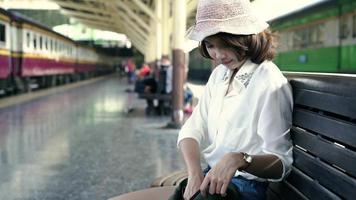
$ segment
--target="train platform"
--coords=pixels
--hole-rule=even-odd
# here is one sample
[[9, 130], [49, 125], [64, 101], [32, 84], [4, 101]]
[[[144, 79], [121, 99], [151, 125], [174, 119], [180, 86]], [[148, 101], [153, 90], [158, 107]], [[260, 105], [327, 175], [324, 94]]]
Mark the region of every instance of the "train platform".
[[51, 89], [0, 99], [0, 199], [14, 200], [67, 199], [74, 200], [107, 199], [131, 191], [147, 188], [155, 178], [185, 168], [176, 147], [177, 129], [165, 129], [166, 124], [170, 121], [170, 116], [154, 116], [146, 117], [144, 111], [146, 101], [137, 98], [135, 93], [126, 92], [134, 87], [127, 84], [126, 79], [115, 76], [104, 77]]

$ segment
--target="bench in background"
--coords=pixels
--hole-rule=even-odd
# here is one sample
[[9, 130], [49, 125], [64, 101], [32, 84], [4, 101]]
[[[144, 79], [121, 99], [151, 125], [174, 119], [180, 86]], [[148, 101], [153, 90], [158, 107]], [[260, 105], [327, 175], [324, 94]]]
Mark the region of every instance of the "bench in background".
[[146, 99], [153, 100], [157, 99], [158, 100], [171, 101], [171, 96], [170, 94], [166, 94], [152, 93], [139, 93], [138, 96], [141, 99]]
[[146, 109], [146, 114], [150, 115], [151, 112], [154, 112], [160, 115], [163, 114], [167, 115], [170, 114], [171, 108], [171, 101], [172, 99], [171, 94], [150, 93], [139, 93], [137, 98], [149, 100], [153, 101], [157, 99], [158, 103], [157, 107], [151, 107], [147, 106]]
[[153, 107], [149, 105], [147, 106], [146, 110], [146, 114], [149, 114], [153, 111], [158, 114], [170, 114], [171, 106], [171, 101], [172, 99], [171, 94], [167, 94], [166, 92], [167, 82], [167, 69], [162, 67], [159, 71], [158, 76], [158, 80], [156, 83], [156, 88], [154, 93], [145, 93], [147, 92], [138, 93], [138, 98], [143, 99], [150, 101], [155, 101], [157, 99], [158, 103], [157, 107]]

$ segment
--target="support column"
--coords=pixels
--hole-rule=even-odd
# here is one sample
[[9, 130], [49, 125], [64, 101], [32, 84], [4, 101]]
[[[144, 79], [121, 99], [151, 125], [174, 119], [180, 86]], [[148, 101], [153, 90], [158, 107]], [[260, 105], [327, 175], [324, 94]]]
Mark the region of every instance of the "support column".
[[172, 117], [172, 121], [169, 125], [176, 127], [181, 127], [183, 120], [183, 95], [184, 73], [185, 62], [184, 53], [185, 34], [186, 28], [186, 1], [173, 1], [173, 19], [174, 23], [173, 28], [173, 83], [172, 104], [173, 108]]
[[170, 12], [170, 2], [169, 0], [165, 0], [163, 1], [162, 18], [162, 57], [170, 57], [171, 54], [170, 49], [170, 41], [171, 27], [169, 27]]
[[[149, 35], [147, 43], [148, 44], [145, 48], [145, 61], [147, 62], [151, 62], [155, 61], [156, 57], [156, 51], [152, 50], [156, 48], [156, 44], [155, 39], [156, 41], [155, 33], [152, 31]], [[154, 30], [153, 26], [151, 26], [152, 29], [150, 30]], [[152, 69], [154, 69], [153, 67]]]
[[150, 20], [154, 23], [156, 23], [156, 59], [159, 60], [161, 59], [162, 53], [162, 0], [156, 0], [156, 9], [155, 7], [156, 19], [157, 19], [156, 21], [152, 20]]

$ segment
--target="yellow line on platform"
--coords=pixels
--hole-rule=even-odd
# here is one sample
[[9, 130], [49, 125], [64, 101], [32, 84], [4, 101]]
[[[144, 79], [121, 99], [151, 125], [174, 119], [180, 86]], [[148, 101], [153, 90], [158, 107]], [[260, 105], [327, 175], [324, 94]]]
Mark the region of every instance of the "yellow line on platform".
[[70, 89], [77, 88], [81, 86], [93, 83], [115, 75], [110, 75], [106, 76], [95, 78], [88, 80], [82, 81], [75, 83], [59, 86], [52, 88], [39, 90], [17, 95], [16, 96], [4, 97], [0, 100], [0, 109], [22, 103], [41, 97], [50, 95], [55, 94], [62, 91]]

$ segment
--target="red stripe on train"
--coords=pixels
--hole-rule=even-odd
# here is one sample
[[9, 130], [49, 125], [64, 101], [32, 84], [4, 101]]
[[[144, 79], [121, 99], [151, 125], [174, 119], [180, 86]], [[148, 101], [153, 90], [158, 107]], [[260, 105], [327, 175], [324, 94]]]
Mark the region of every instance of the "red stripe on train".
[[7, 56], [0, 55], [0, 78], [3, 79], [7, 78], [9, 76], [10, 72], [9, 61], [9, 57]]

